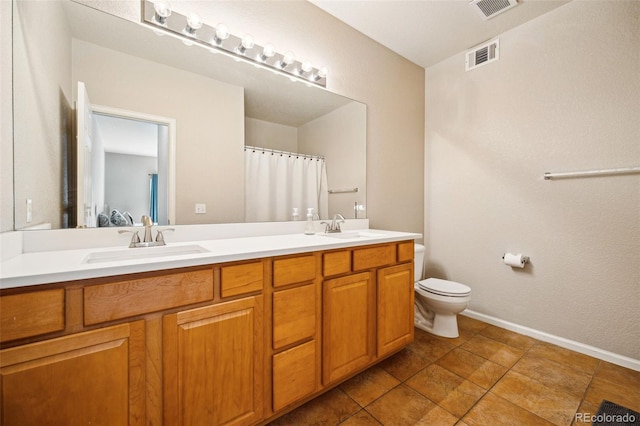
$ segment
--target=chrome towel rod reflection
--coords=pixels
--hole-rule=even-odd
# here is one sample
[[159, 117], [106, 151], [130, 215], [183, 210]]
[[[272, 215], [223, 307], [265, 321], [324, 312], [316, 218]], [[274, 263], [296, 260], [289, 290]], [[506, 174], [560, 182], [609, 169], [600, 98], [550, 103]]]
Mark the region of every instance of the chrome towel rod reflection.
[[631, 174], [640, 173], [640, 167], [628, 167], [624, 168], [607, 169], [587, 171], [566, 172], [554, 173], [548, 172], [544, 173], [544, 179], [548, 180], [560, 178], [584, 177], [610, 175]]
[[245, 146], [244, 149], [247, 150], [251, 150], [254, 152], [270, 153], [273, 155], [277, 154], [282, 156], [286, 155], [290, 157], [300, 157], [318, 160], [325, 160], [325, 156], [320, 156], [290, 152], [258, 147], [249, 146]]
[[357, 188], [338, 189], [329, 189], [328, 192], [329, 194], [346, 193], [354, 193], [358, 192], [359, 189], [356, 187]]

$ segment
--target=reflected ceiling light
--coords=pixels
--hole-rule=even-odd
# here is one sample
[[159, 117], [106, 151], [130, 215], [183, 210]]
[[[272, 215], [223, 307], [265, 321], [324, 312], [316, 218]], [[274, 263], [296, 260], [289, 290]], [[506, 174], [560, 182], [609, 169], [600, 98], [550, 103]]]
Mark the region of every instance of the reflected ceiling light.
[[235, 59], [251, 63], [256, 66], [289, 76], [293, 80], [303, 80], [322, 87], [326, 87], [326, 68], [318, 69], [314, 68], [310, 62], [302, 62], [295, 60], [294, 54], [290, 52], [279, 54], [271, 44], [260, 45], [256, 44], [252, 36], [248, 34], [241, 38], [230, 33], [228, 29], [224, 24], [220, 23], [215, 26], [207, 25], [196, 13], [190, 13], [183, 15], [172, 10], [168, 0], [143, 0], [143, 23], [147, 24], [157, 33], [170, 34], [179, 38], [187, 45], [197, 44], [208, 49], [214, 53], [219, 52], [231, 56]]
[[154, 20], [157, 24], [162, 26], [166, 25], [166, 21], [168, 17], [172, 14], [171, 6], [169, 2], [164, 0], [159, 0], [154, 3], [153, 11], [154, 9]]

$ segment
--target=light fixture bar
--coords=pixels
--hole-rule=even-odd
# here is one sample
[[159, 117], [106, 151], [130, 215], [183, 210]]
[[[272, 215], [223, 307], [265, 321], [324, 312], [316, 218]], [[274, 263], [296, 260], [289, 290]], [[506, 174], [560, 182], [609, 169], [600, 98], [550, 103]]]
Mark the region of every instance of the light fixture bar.
[[256, 64], [298, 80], [326, 88], [326, 69], [319, 69], [290, 57], [290, 53], [282, 54], [274, 51], [271, 45], [262, 46], [245, 38], [239, 37], [227, 32], [228, 36], [223, 39], [216, 35], [216, 28], [205, 23], [196, 29], [189, 25], [187, 16], [171, 11], [169, 15], [159, 19], [153, 2], [149, 0], [143, 0], [143, 21], [155, 29], [166, 31], [193, 43], [200, 44], [207, 48], [221, 51], [251, 63]]

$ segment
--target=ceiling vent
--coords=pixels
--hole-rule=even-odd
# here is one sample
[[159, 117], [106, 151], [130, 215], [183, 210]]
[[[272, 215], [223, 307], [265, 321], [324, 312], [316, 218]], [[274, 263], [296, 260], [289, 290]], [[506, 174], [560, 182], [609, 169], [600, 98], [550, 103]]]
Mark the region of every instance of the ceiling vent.
[[481, 15], [484, 20], [487, 20], [499, 14], [504, 12], [518, 4], [516, 0], [472, 0], [469, 4]]
[[496, 39], [467, 51], [466, 56], [466, 71], [468, 71], [499, 59], [499, 39]]

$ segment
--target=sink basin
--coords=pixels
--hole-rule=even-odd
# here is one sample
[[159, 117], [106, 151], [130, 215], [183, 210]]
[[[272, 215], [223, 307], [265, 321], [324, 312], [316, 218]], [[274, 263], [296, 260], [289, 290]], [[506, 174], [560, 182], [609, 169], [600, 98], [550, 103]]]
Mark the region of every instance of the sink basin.
[[94, 263], [120, 261], [131, 260], [149, 259], [161, 257], [195, 254], [208, 252], [210, 251], [198, 245], [187, 245], [183, 246], [166, 246], [142, 248], [130, 248], [114, 251], [107, 251], [90, 253], [83, 261], [83, 263]]
[[342, 239], [349, 239], [372, 238], [381, 237], [385, 235], [383, 234], [365, 231], [346, 231], [348, 232], [328, 233], [323, 233], [319, 235], [331, 238]]

